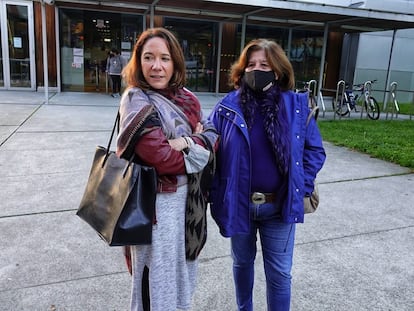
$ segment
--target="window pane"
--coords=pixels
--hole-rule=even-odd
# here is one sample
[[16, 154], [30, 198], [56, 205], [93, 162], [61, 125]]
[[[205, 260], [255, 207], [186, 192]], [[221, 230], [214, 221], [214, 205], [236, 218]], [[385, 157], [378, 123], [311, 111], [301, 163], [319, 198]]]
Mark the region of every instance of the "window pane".
[[183, 19], [165, 18], [164, 26], [175, 34], [180, 43], [184, 53], [187, 73], [187, 81], [186, 86], [193, 91], [200, 92], [210, 92], [214, 91], [215, 85], [215, 74], [217, 54], [216, 55], [217, 43], [217, 24], [212, 22], [187, 20]]
[[11, 87], [31, 87], [30, 76], [30, 66], [29, 43], [28, 16], [28, 10], [27, 6], [12, 5], [8, 4], [7, 7], [8, 35], [9, 48], [10, 66], [10, 71]]

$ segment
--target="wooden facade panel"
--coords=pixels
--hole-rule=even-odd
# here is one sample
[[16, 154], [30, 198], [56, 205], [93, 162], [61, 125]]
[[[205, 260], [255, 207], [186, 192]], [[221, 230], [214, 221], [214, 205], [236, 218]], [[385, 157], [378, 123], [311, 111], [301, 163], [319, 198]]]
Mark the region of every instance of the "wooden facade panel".
[[[57, 66], [56, 43], [55, 22], [56, 24], [55, 15], [55, 6], [45, 5], [46, 27], [47, 48], [48, 60], [48, 83], [49, 87], [57, 87], [57, 74], [58, 70]], [[43, 49], [42, 26], [42, 19], [41, 4], [37, 2], [34, 2], [34, 14], [35, 36], [35, 49], [36, 71], [36, 75], [37, 87], [44, 87], [43, 64]]]

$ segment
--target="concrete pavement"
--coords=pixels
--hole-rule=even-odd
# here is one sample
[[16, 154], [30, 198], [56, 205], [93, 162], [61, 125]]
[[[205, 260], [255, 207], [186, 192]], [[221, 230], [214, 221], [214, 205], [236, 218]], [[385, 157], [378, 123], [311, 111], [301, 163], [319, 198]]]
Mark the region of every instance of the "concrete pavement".
[[[4, 91], [0, 93], [0, 311], [129, 310], [130, 278], [126, 270], [120, 248], [110, 248], [75, 214], [84, 189], [96, 144], [106, 144], [113, 123], [119, 100], [104, 94], [82, 93], [66, 93], [50, 94], [49, 104], [45, 104], [44, 93]], [[320, 209], [314, 214], [306, 216], [306, 222], [297, 226], [297, 231], [293, 273], [292, 311], [347, 311], [351, 310], [414, 311], [414, 191], [414, 174], [405, 168], [326, 143], [327, 161], [318, 178], [321, 200]], [[208, 225], [209, 237], [199, 261], [199, 277], [192, 311], [226, 311], [235, 310], [229, 241], [220, 236], [216, 226], [210, 217]], [[255, 291], [255, 311], [266, 311], [265, 284], [261, 255], [258, 251]], [[218, 100], [219, 96], [198, 94], [206, 114]]]

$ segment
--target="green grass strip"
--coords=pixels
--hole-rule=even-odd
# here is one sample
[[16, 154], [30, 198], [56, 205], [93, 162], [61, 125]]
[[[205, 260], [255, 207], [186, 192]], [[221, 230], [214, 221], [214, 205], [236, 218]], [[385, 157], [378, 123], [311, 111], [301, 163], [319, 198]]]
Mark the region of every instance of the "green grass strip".
[[342, 146], [371, 155], [373, 157], [395, 163], [414, 170], [414, 121], [408, 120], [379, 120], [375, 121], [369, 120], [323, 120], [318, 122], [323, 140], [330, 142], [338, 146]]

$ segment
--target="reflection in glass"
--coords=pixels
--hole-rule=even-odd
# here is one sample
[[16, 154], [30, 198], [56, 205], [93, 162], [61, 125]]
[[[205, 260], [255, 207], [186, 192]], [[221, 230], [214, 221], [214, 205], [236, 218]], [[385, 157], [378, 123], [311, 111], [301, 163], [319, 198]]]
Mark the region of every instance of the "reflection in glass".
[[187, 75], [187, 81], [186, 85], [190, 90], [198, 92], [213, 92], [215, 87], [216, 56], [217, 24], [212, 22], [189, 20], [170, 18], [165, 18], [164, 27], [168, 29], [174, 33], [181, 44], [184, 53]]
[[[292, 41], [289, 49], [288, 44], [289, 30], [281, 28], [274, 28], [267, 26], [251, 25], [247, 25], [246, 30], [246, 44], [256, 38], [270, 38], [279, 44], [286, 52], [290, 51], [288, 56], [292, 64], [294, 71], [297, 84], [297, 88], [302, 88], [305, 82], [315, 79], [317, 80], [319, 76], [321, 56], [323, 44], [323, 33], [318, 31], [308, 31], [296, 29], [292, 31]], [[238, 38], [241, 38], [241, 25], [239, 25], [237, 32]], [[238, 46], [237, 53], [240, 54], [240, 49]]]
[[295, 73], [297, 84], [297, 88], [302, 88], [305, 82], [312, 80], [318, 80], [320, 69], [321, 56], [323, 44], [323, 33], [315, 31], [304, 31], [296, 30], [293, 31], [292, 42], [290, 50], [290, 57]]

